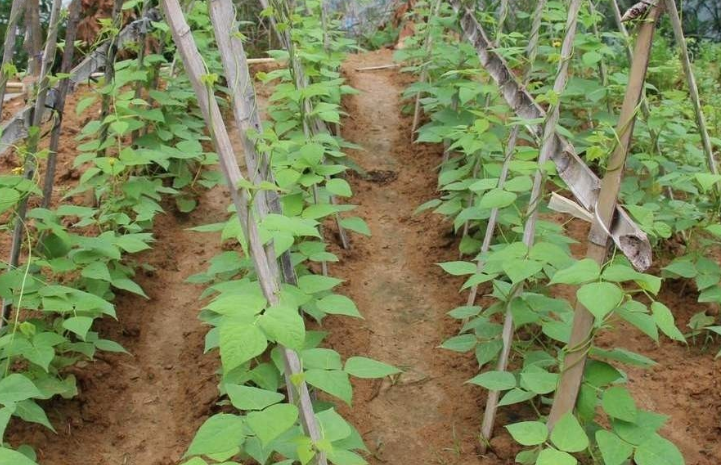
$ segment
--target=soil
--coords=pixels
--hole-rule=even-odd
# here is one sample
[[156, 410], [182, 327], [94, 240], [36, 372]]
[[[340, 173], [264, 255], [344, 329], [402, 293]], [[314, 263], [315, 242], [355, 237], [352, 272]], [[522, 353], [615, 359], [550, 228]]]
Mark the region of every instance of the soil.
[[[475, 375], [478, 366], [472, 357], [438, 349], [439, 344], [459, 331], [457, 323], [445, 314], [466, 300], [458, 291], [462, 283], [433, 264], [458, 259], [457, 240], [451, 232], [451, 224], [433, 214], [412, 215], [418, 205], [437, 196], [436, 183], [441, 147], [410, 143], [410, 118], [401, 114], [401, 93], [410, 80], [395, 69], [356, 73], [357, 67], [387, 64], [393, 59], [390, 50], [351, 56], [343, 67], [348, 80], [363, 93], [347, 100], [343, 136], [365, 148], [349, 154], [366, 172], [349, 177], [358, 214], [366, 220], [374, 234], [369, 238], [353, 235], [350, 251], [334, 247], [342, 262], [330, 266], [331, 274], [346, 280], [340, 291], [356, 301], [364, 320], [329, 317], [322, 325], [331, 332], [327, 344], [346, 356], [363, 355], [393, 364], [405, 370], [397, 380], [354, 380], [354, 406], [341, 412], [360, 430], [371, 452], [366, 458], [371, 464], [418, 465], [511, 465], [516, 450], [502, 425], [531, 417], [525, 410], [501, 409], [491, 450], [485, 457], [477, 453], [479, 427], [485, 400], [484, 389], [463, 383]], [[34, 445], [42, 465], [176, 465], [200, 424], [215, 411], [217, 354], [203, 355], [205, 329], [197, 319], [202, 287], [183, 282], [187, 277], [204, 269], [212, 256], [221, 251], [219, 240], [186, 228], [223, 220], [228, 199], [223, 187], [201, 194], [198, 210], [189, 215], [159, 214], [154, 231], [157, 241], [153, 249], [136, 257], [156, 269], [138, 277], [150, 299], [123, 294], [116, 302], [119, 321], [105, 320], [99, 329], [103, 336], [120, 342], [132, 355], [103, 354], [97, 361], [77, 366], [73, 371], [79, 380], [80, 396], [71, 400], [55, 400], [45, 406], [58, 433], [15, 421], [10, 428], [10, 443]], [[647, 371], [628, 369], [629, 382], [641, 406], [672, 417], [662, 433], [679, 445], [689, 465], [716, 465], [721, 463], [721, 379], [721, 363], [713, 359], [718, 346], [705, 351], [700, 344], [688, 347], [663, 339], [660, 346], [622, 324], [618, 331], [603, 334], [598, 343], [608, 347], [618, 344], [658, 360], [659, 366]], [[84, 121], [74, 115], [75, 95], [69, 103], [57, 177], [61, 192], [74, 184], [79, 176], [71, 168], [76, 143], [73, 139]], [[660, 299], [672, 308], [682, 329], [693, 314], [705, 308], [696, 303], [697, 294], [678, 283], [667, 284]], [[586, 225], [572, 221], [568, 226], [571, 235], [583, 241]], [[0, 165], [3, 172], [12, 167], [11, 158], [5, 158]], [[581, 244], [573, 252], [583, 255]]]

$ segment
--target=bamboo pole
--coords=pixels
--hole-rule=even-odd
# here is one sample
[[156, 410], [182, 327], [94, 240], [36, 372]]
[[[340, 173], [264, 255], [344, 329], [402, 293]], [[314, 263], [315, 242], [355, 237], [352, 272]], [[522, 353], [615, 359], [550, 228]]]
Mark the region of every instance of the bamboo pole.
[[[142, 31], [138, 39], [139, 49], [137, 59], [139, 70], [145, 70], [145, 57], [147, 50], [146, 38], [147, 36], [147, 31]], [[143, 89], [147, 85], [140, 81], [138, 81], [135, 86], [135, 95], [134, 93], [135, 100], [141, 98]], [[140, 16], [145, 17], [147, 14], [151, 5], [152, 0], [143, 0], [142, 15]], [[144, 131], [140, 129], [132, 132], [131, 138], [133, 145]]]
[[[545, 164], [551, 157], [556, 148], [554, 135], [560, 118], [560, 97], [564, 92], [567, 84], [569, 63], [573, 55], [573, 46], [577, 30], [578, 15], [584, 0], [572, 0], [568, 11], [565, 35], [561, 50], [561, 56], [553, 90], [559, 98], [559, 103], [551, 105], [544, 122], [543, 137], [538, 159], [538, 166], [535, 176], [529, 204], [527, 211], [527, 219], [524, 227], [523, 242], [530, 251], [534, 243], [538, 212], [543, 197], [544, 185], [546, 179], [545, 170]], [[523, 292], [523, 283], [519, 283], [512, 292], [506, 304], [502, 336], [503, 346], [498, 361], [496, 371], [507, 372], [514, 334], [514, 325], [511, 310], [511, 303]], [[501, 391], [491, 390], [488, 395], [481, 433], [483, 439], [481, 448], [485, 448], [492, 436], [493, 429]]]
[[[182, 57], [185, 67], [194, 89], [200, 106], [210, 130], [213, 142], [219, 155], [220, 165], [230, 189], [231, 194], [242, 228], [248, 240], [250, 252], [263, 293], [271, 306], [278, 303], [279, 284], [276, 276], [272, 274], [268, 259], [262, 246], [253, 212], [249, 208], [250, 197], [247, 189], [238, 187], [243, 178], [235, 157], [233, 148], [216, 101], [212, 96], [212, 92], [200, 81], [206, 71], [189, 27], [182, 13], [178, 0], [162, 0], [162, 6], [176, 45]], [[305, 434], [315, 441], [322, 437], [313, 411], [307, 384], [303, 380], [298, 382], [287, 381], [291, 403], [297, 393], [301, 422]], [[286, 377], [302, 373], [299, 356], [293, 351], [284, 347], [283, 354]], [[328, 462], [319, 453], [316, 458], [318, 464], [324, 465]], [[216, 0], [211, 4], [220, 5]]]
[[[48, 35], [40, 66], [39, 85], [35, 103], [35, 110], [31, 113], [32, 121], [32, 126], [39, 128], [41, 124], [49, 85], [49, 78], [52, 65], [55, 58], [62, 0], [53, 0]], [[25, 229], [25, 222], [27, 211], [28, 195], [19, 202], [13, 233], [10, 254], [8, 262], [9, 268], [13, 269], [18, 266]], [[26, 159], [24, 167], [24, 175], [26, 179], [34, 179], [36, 164], [34, 157], [37, 151], [40, 136], [39, 132], [32, 136], [28, 142], [28, 151], [29, 155]], [[3, 300], [2, 309], [2, 319], [0, 319], [0, 330], [10, 316], [11, 306], [11, 300]]]
[[[631, 142], [636, 118], [637, 108], [642, 97], [655, 29], [662, 12], [662, 6], [653, 6], [648, 15], [647, 20], [642, 23], [637, 41], [626, 94], [618, 122], [617, 133], [619, 143], [607, 163], [607, 171], [602, 183], [594, 221], [590, 232], [586, 256], [601, 265], [605, 262], [611, 244], [607, 232], [614, 220], [618, 195], [624, 171], [626, 159]], [[574, 409], [583, 377], [586, 359], [593, 342], [593, 333], [594, 317], [584, 306], [577, 302], [574, 315], [572, 332], [562, 370], [561, 377], [548, 420], [548, 426], [551, 430], [557, 421], [568, 412]]]
[[[708, 168], [711, 173], [716, 175], [719, 173], [709, 135], [705, 118], [701, 104], [698, 89], [693, 71], [685, 38], [680, 17], [674, 0], [665, 0], [666, 9], [670, 18], [676, 41], [680, 50], [680, 57], [683, 68], [689, 89], [690, 96], [694, 111], [697, 125], [699, 131], [707, 161]], [[714, 183], [714, 187], [715, 196], [718, 200], [721, 195], [721, 187], [718, 183]]]
[[17, 25], [23, 13], [23, 0], [13, 0], [11, 8], [10, 14], [6, 28], [6, 33], [4, 41], [2, 64], [2, 70], [0, 70], [0, 116], [1, 118], [6, 89], [10, 75], [7, 74], [7, 67], [12, 65], [17, 36]]
[[[542, 136], [542, 127], [530, 121], [545, 118], [545, 112], [535, 101], [528, 91], [522, 87], [503, 58], [494, 52], [493, 45], [483, 27], [475, 17], [474, 11], [463, 6], [461, 0], [449, 0], [454, 9], [461, 14], [461, 25], [467, 38], [476, 49], [481, 64], [488, 72], [496, 83], [507, 103], [519, 118], [529, 121], [526, 126], [531, 134], [538, 138]], [[578, 156], [573, 145], [557, 132], [555, 136], [557, 150], [552, 153], [552, 160], [555, 164], [560, 177], [568, 186], [580, 205], [589, 210], [597, 203], [600, 181], [594, 173]], [[611, 231], [614, 241], [635, 268], [643, 271], [651, 265], [651, 247], [647, 236], [634, 222], [625, 210], [618, 207], [618, 218], [612, 226]]]
[[[112, 84], [115, 74], [114, 69], [115, 59], [117, 52], [117, 35], [114, 35], [110, 40], [107, 51], [107, 55], [104, 70], [104, 85], [108, 86]], [[110, 113], [111, 107], [111, 102], [112, 98], [110, 93], [104, 93], [102, 97], [101, 106], [101, 120], [103, 123], [100, 132], [100, 149], [105, 156], [106, 150], [102, 148], [106, 141], [108, 135], [109, 125], [104, 123], [105, 120]], [[115, 0], [112, 12], [112, 23], [114, 29], [119, 29], [122, 21], [122, 8], [123, 0]]]
[[[540, 31], [542, 24], [542, 17], [546, 4], [547, 0], [539, 0], [535, 10], [531, 33], [526, 51], [528, 58], [528, 65], [523, 83], [523, 87], [527, 86], [532, 76], [537, 55], [540, 36]], [[502, 188], [505, 184], [510, 168], [510, 162], [512, 161], [520, 129], [520, 125], [515, 125], [512, 130], [508, 141], [504, 161], [499, 178], [498, 188]], [[491, 212], [484, 235], [481, 250], [477, 264], [477, 271], [480, 272], [484, 266], [484, 262], [480, 257], [489, 251], [497, 224], [499, 212], [499, 208], [494, 208]], [[474, 305], [477, 295], [479, 285], [475, 284], [470, 290], [466, 304], [470, 306]]]
[[[439, 13], [442, 0], [436, 0], [431, 10], [426, 26], [427, 28], [424, 39], [424, 61], [421, 65], [422, 67], [421, 74], [419, 78], [419, 83], [425, 83], [428, 78], [427, 62], [430, 58], [432, 53], [432, 44], [433, 42], [431, 22]], [[415, 133], [418, 128], [420, 117], [420, 101], [422, 93], [420, 90], [416, 96], [414, 104], [414, 112], [411, 131], [411, 140], [415, 138]]]
[[[54, 109], [57, 119], [52, 129], [49, 147], [49, 151], [43, 190], [42, 208], [48, 208], [51, 201], [57, 162], [57, 156], [60, 140], [61, 129], [63, 118], [66, 98], [70, 85], [69, 78], [65, 77], [60, 81], [57, 92], [57, 97], [54, 103]], [[77, 27], [80, 18], [81, 0], [73, 0], [69, 7], [69, 13], [65, 39], [65, 46], [60, 71], [63, 74], [67, 74], [71, 71], [75, 48], [74, 44], [77, 34]]]
[[39, 13], [39, 0], [26, 0], [26, 11], [25, 15], [26, 31], [26, 37], [27, 41], [25, 46], [28, 56], [28, 67], [29, 75], [36, 79], [40, 74], [43, 59], [41, 55], [42, 43], [42, 32]]

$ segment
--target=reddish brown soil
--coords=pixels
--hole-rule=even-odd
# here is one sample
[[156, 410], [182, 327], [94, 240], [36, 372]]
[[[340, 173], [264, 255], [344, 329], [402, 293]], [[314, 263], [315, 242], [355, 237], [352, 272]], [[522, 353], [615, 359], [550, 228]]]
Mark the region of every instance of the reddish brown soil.
[[370, 464], [480, 464], [485, 462], [475, 454], [480, 392], [462, 384], [474, 375], [474, 361], [437, 348], [459, 329], [445, 313], [462, 303], [463, 297], [458, 292], [462, 281], [449, 279], [435, 263], [454, 260], [457, 254], [451, 226], [436, 215], [412, 215], [418, 205], [436, 196], [437, 177], [436, 166], [440, 160], [437, 147], [410, 144], [411, 131], [409, 119], [401, 116], [400, 94], [406, 84], [397, 71], [356, 72], [355, 68], [389, 63], [393, 60], [390, 50], [349, 57], [344, 69], [350, 83], [363, 93], [348, 100], [347, 110], [350, 114], [343, 128], [344, 137], [363, 146], [365, 150], [350, 153], [351, 158], [370, 174], [364, 178], [360, 175], [351, 178], [357, 213], [366, 220], [373, 234], [370, 238], [354, 237], [351, 251], [335, 266], [331, 266], [331, 274], [347, 280], [342, 290], [356, 302], [365, 319], [360, 321], [334, 320], [327, 325], [331, 332], [329, 344], [346, 356], [363, 354], [395, 365], [405, 370], [397, 382], [356, 381], [354, 407], [344, 412], [359, 429], [372, 453]]
[[[367, 459], [373, 464], [416, 465], [497, 465], [513, 463], [514, 449], [502, 425], [531, 417], [530, 411], [505, 409], [500, 412], [491, 451], [484, 458], [477, 455], [478, 431], [486, 394], [481, 388], [463, 383], [477, 373], [474, 358], [437, 349], [440, 344], [459, 329], [445, 313], [466, 300], [459, 292], [461, 282], [448, 276], [433, 264], [457, 259], [457, 242], [450, 233], [451, 225], [435, 215], [412, 216], [416, 206], [436, 196], [436, 166], [440, 160], [440, 148], [410, 143], [410, 120], [400, 115], [400, 93], [409, 81], [395, 70], [356, 72], [355, 67], [388, 64], [392, 58], [389, 50], [350, 57], [344, 68], [350, 82], [364, 93], [349, 99], [343, 135], [366, 148], [350, 154], [369, 174], [350, 177], [358, 214], [366, 219], [374, 235], [370, 239], [354, 235], [351, 251], [338, 251], [343, 262], [331, 266], [331, 273], [346, 280], [342, 290], [355, 300], [366, 319], [329, 318], [324, 326], [332, 332], [327, 343], [345, 356], [365, 355], [402, 367], [404, 372], [396, 382], [356, 380], [353, 407], [342, 412], [357, 426], [372, 453]], [[176, 465], [200, 423], [211, 413], [217, 395], [216, 356], [202, 354], [204, 329], [197, 320], [201, 287], [183, 283], [186, 277], [203, 269], [207, 260], [220, 250], [217, 242], [206, 234], [185, 231], [189, 227], [223, 219], [226, 201], [223, 188], [201, 195], [199, 208], [190, 216], [160, 215], [155, 226], [156, 248], [137, 257], [157, 270], [138, 278], [151, 300], [125, 295], [116, 300], [119, 322], [103, 322], [101, 333], [123, 344], [133, 356], [104, 354], [100, 360], [75, 368], [82, 394], [76, 400], [51, 402], [47, 408], [58, 435], [41, 428], [13, 422], [10, 438], [13, 445], [28, 443], [36, 447], [43, 465]], [[718, 465], [721, 461], [721, 408], [720, 363], [712, 358], [716, 350], [705, 352], [694, 345], [689, 349], [664, 339], [659, 347], [632, 328], [623, 326], [599, 338], [601, 346], [621, 345], [656, 359], [661, 365], [649, 371], [629, 369], [630, 383], [642, 407], [672, 416], [663, 433], [680, 446], [689, 465]], [[57, 174], [61, 193], [78, 178], [69, 166], [75, 153], [74, 136], [83, 123], [72, 111], [75, 100], [71, 101]], [[697, 295], [672, 284], [663, 291], [661, 300], [673, 309], [681, 327], [702, 307], [695, 303]], [[582, 241], [586, 226], [574, 222], [568, 226], [572, 235]], [[3, 172], [12, 167], [4, 160], [0, 167]], [[583, 254], [581, 245], [574, 252]]]

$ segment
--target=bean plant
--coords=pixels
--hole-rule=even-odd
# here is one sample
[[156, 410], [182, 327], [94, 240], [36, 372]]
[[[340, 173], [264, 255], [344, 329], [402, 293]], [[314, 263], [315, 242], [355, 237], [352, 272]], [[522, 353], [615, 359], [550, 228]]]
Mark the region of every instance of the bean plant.
[[[666, 82], [669, 76], [683, 76], [671, 45], [662, 37], [654, 50], [646, 93], [650, 113], [639, 117], [620, 201], [650, 238], [661, 267], [660, 276], [636, 271], [623, 256], [615, 254], [601, 267], [590, 259], [576, 260], [569, 247], [581, 238], [569, 237], [557, 215], [542, 206], [542, 218], [536, 230], [534, 246], [526, 247], [521, 240], [534, 172], [544, 170], [559, 193], [566, 189], [553, 164], [537, 165], [539, 140], [523, 133], [510, 161], [508, 180], [498, 186], [510, 133], [515, 126], [528, 123], [515, 117], [479, 63], [474, 48], [462, 37], [454, 10], [444, 5], [437, 16], [429, 15], [424, 27], [395, 55], [409, 73], [428, 72], [429, 80], [408, 86], [406, 96], [420, 95], [426, 122], [416, 133], [416, 142], [445, 144], [447, 154], [439, 170], [439, 197], [418, 207], [448, 217], [461, 237], [459, 255], [475, 258], [439, 264], [450, 274], [467, 278], [462, 290], [482, 285], [488, 295], [449, 312], [461, 324], [460, 334], [444, 342], [444, 349], [475, 354], [481, 373], [468, 382], [502, 394], [500, 405], [528, 404], [539, 418], [504, 426], [523, 450], [515, 457], [518, 463], [538, 465], [588, 463], [622, 465], [632, 458], [638, 465], [685, 462], [675, 445], [658, 434], [667, 417], [639, 408], [629, 391], [623, 366], [651, 367], [657, 362], [621, 347], [603, 348], [593, 344], [593, 337], [579, 347], [568, 347], [575, 298], [597, 318], [593, 334], [609, 331], [622, 322], [633, 326], [659, 344], [662, 336], [684, 344], [687, 336], [711, 345], [719, 331], [713, 312], [694, 315], [685, 334], [676, 326], [674, 314], [658, 297], [664, 279], [693, 279], [701, 302], [718, 303], [721, 268], [707, 253], [719, 246], [718, 201], [713, 192], [720, 178], [708, 173], [690, 105], [679, 82]], [[623, 59], [627, 38], [617, 31], [598, 32], [599, 14], [587, 4], [581, 12], [569, 83], [563, 95], [555, 95], [549, 84], [559, 53], [566, 16], [565, 2], [549, 1], [543, 11], [541, 44], [536, 62], [526, 63], [527, 33], [533, 11], [520, 12], [513, 23], [527, 26], [495, 31], [495, 49], [513, 70], [533, 66], [528, 89], [542, 106], [563, 102], [559, 132], [576, 146], [589, 166], [602, 172], [616, 141], [615, 120], [628, 79], [629, 61]], [[590, 354], [575, 414], [563, 417], [550, 432], [544, 421], [564, 366], [564, 356], [575, 350]], [[499, 318], [510, 311], [515, 326], [510, 371], [495, 371], [492, 366], [503, 348]], [[479, 254], [492, 209], [499, 209], [497, 230], [490, 251]], [[480, 22], [491, 30], [499, 24], [493, 10], [476, 12]], [[713, 90], [714, 71], [699, 63], [700, 80]], [[430, 56], [425, 56], [423, 41], [429, 34], [434, 41]], [[668, 243], [682, 243], [681, 252], [670, 253]]]

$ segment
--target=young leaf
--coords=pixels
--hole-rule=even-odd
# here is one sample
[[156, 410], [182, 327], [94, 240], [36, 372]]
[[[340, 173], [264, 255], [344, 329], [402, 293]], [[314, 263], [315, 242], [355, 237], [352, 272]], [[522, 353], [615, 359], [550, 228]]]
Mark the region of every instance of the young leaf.
[[596, 282], [583, 285], [577, 292], [577, 296], [580, 302], [594, 315], [597, 320], [601, 320], [618, 306], [621, 302], [624, 296], [624, 292], [615, 284], [603, 282]]
[[685, 338], [678, 328], [676, 326], [674, 316], [668, 307], [660, 302], [652, 302], [651, 308], [654, 320], [662, 332], [672, 339], [682, 342], [686, 342]]
[[599, 278], [601, 271], [600, 266], [593, 260], [588, 258], [584, 258], [567, 268], [560, 270], [554, 274], [550, 284], [568, 284], [573, 285], [585, 283], [597, 280]]
[[390, 365], [367, 358], [363, 357], [350, 357], [346, 362], [344, 371], [350, 375], [359, 378], [367, 379], [382, 378], [393, 374], [400, 373], [400, 370]]
[[239, 416], [221, 413], [211, 417], [200, 427], [184, 457], [199, 455], [207, 455], [226, 452], [241, 445], [245, 438], [243, 433], [244, 429], [244, 420]]
[[516, 378], [511, 372], [489, 371], [478, 375], [467, 382], [481, 386], [489, 390], [496, 391], [508, 390], [516, 387]]
[[342, 315], [359, 318], [362, 318], [354, 302], [350, 299], [348, 297], [336, 294], [330, 294], [317, 301], [318, 308], [325, 313]]
[[635, 402], [628, 391], [625, 387], [616, 386], [610, 388], [603, 394], [602, 403], [603, 409], [610, 417], [619, 419], [624, 421], [631, 422], [636, 421], [638, 411]]
[[634, 459], [637, 465], [685, 465], [685, 461], [682, 455], [678, 449], [674, 444], [655, 433], [651, 438], [640, 445], [636, 450], [634, 455]]
[[556, 424], [550, 438], [552, 443], [560, 450], [573, 453], [585, 450], [589, 445], [589, 441], [588, 437], [576, 418], [573, 414], [569, 412], [564, 415]]
[[576, 465], [578, 462], [576, 458], [565, 452], [559, 451], [553, 448], [549, 448], [541, 451], [535, 465]]
[[544, 443], [548, 436], [548, 428], [546, 424], [536, 421], [526, 421], [505, 426], [515, 441], [524, 446], [535, 446]]
[[453, 262], [437, 263], [441, 268], [448, 273], [454, 276], [458, 276], [474, 274], [477, 270], [477, 266], [475, 263], [462, 261], [455, 261]]
[[275, 404], [260, 412], [251, 412], [246, 418], [247, 424], [250, 428], [261, 441], [261, 443], [265, 446], [295, 425], [299, 414], [297, 406], [288, 404]]
[[220, 328], [220, 353], [224, 371], [227, 373], [264, 352], [267, 346], [267, 341], [266, 337], [260, 329], [256, 325], [237, 323], [224, 323]]
[[263, 410], [269, 406], [280, 402], [284, 399], [284, 395], [277, 392], [266, 390], [248, 386], [233, 384], [226, 384], [225, 388], [233, 406], [240, 410]]
[[634, 452], [634, 447], [627, 443], [614, 434], [604, 430], [597, 430], [595, 437], [605, 464], [606, 465], [624, 465]]
[[305, 378], [307, 383], [325, 392], [341, 399], [350, 405], [352, 398], [352, 387], [347, 373], [339, 370], [328, 370], [310, 369], [305, 372]]

